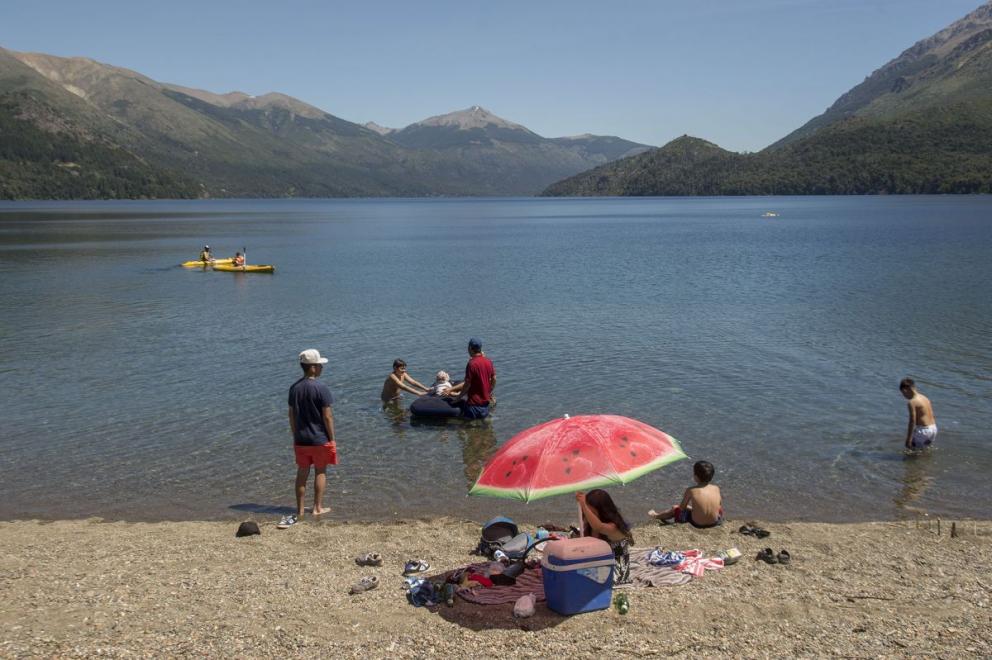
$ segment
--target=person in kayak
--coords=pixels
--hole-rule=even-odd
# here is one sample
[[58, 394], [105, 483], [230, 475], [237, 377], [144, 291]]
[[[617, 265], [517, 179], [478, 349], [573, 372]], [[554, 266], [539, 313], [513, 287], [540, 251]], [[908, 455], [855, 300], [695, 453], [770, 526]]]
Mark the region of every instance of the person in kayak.
[[334, 398], [328, 387], [318, 380], [327, 361], [316, 349], [306, 349], [299, 354], [299, 362], [304, 375], [290, 387], [288, 399], [288, 416], [297, 467], [295, 490], [297, 510], [295, 514], [284, 516], [276, 526], [281, 530], [295, 525], [303, 516], [306, 487], [311, 465], [314, 470], [314, 502], [312, 512], [314, 518], [331, 510], [323, 507], [323, 498], [326, 485], [326, 467], [338, 464], [332, 409]]
[[237, 267], [241, 267], [245, 265], [245, 259], [241, 252], [236, 252], [235, 256], [232, 260], [232, 265]]
[[407, 371], [407, 365], [403, 359], [396, 359], [393, 363], [393, 371], [386, 377], [381, 393], [381, 399], [384, 404], [399, 401], [404, 391], [420, 396], [427, 394], [428, 388], [414, 379]]
[[494, 366], [491, 360], [483, 354], [481, 340], [472, 337], [468, 342], [469, 361], [466, 366], [465, 377], [462, 382], [448, 390], [447, 396], [464, 396], [459, 403], [462, 410], [461, 417], [468, 419], [483, 419], [488, 417], [493, 397], [492, 392], [495, 386], [496, 378]]
[[199, 260], [204, 262], [208, 262], [213, 261], [213, 257], [211, 253], [210, 246], [206, 244], [200, 254]]

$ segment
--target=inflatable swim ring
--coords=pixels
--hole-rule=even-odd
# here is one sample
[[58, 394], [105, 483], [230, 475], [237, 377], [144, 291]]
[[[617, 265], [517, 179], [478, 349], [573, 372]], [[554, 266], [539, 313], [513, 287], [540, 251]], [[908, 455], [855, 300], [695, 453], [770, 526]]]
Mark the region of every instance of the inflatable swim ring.
[[439, 418], [446, 418], [459, 417], [461, 414], [461, 408], [453, 402], [456, 400], [446, 397], [425, 395], [419, 397], [411, 403], [409, 409], [411, 414], [416, 417]]

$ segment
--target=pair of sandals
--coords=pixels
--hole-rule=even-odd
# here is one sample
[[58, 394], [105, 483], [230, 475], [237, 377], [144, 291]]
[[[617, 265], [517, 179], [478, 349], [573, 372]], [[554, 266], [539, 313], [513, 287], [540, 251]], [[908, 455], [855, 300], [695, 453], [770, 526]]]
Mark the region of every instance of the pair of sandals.
[[743, 535], [750, 535], [760, 539], [770, 536], [770, 532], [762, 528], [748, 524], [741, 526], [738, 531]]
[[755, 560], [758, 561], [763, 561], [768, 564], [780, 564], [787, 565], [791, 563], [791, 555], [787, 550], [783, 549], [776, 555], [771, 548], [765, 548], [757, 553]]

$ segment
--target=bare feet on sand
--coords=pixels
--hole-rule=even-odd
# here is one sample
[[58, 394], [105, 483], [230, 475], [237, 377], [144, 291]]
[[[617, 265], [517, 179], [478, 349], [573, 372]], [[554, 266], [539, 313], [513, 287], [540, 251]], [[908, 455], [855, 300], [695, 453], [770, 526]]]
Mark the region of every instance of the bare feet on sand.
[[312, 510], [312, 517], [318, 517], [322, 515], [327, 514], [331, 512], [331, 508], [322, 506], [319, 508], [315, 506]]

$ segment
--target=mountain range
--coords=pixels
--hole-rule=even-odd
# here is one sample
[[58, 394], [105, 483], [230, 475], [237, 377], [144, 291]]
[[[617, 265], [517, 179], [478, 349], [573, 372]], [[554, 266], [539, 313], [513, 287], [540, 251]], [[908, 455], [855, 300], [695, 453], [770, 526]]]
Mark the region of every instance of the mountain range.
[[587, 135], [570, 138], [546, 138], [477, 107], [430, 118], [399, 130], [354, 124], [294, 98], [278, 93], [253, 96], [239, 92], [220, 94], [157, 81], [130, 70], [84, 59], [0, 50], [0, 198], [254, 197], [314, 196], [530, 195], [561, 178], [650, 147], [619, 138]]
[[826, 111], [758, 153], [736, 154], [697, 137], [683, 136], [657, 149], [607, 164], [549, 186], [544, 195], [764, 195], [791, 194], [992, 193], [992, 2], [988, 2], [952, 25], [919, 42], [877, 70], [834, 102]]
[[60, 198], [510, 195], [718, 195], [953, 193], [992, 192], [992, 0], [963, 18], [911, 47], [836, 100], [827, 110], [758, 153], [734, 153], [698, 137], [683, 136], [657, 149], [616, 137], [587, 135], [548, 139], [477, 106], [429, 118], [402, 128], [354, 124], [292, 97], [277, 93], [253, 96], [239, 92], [218, 93], [155, 81], [140, 73], [90, 60], [0, 50], [0, 199]]

